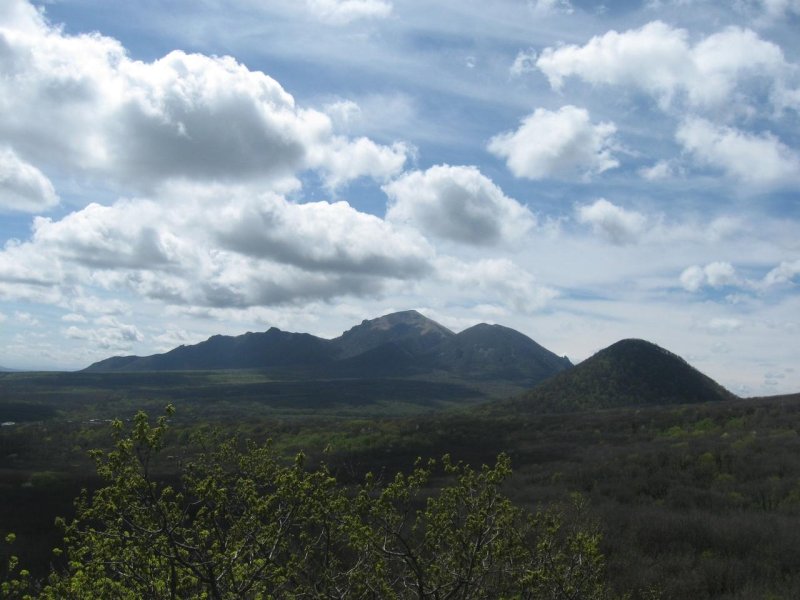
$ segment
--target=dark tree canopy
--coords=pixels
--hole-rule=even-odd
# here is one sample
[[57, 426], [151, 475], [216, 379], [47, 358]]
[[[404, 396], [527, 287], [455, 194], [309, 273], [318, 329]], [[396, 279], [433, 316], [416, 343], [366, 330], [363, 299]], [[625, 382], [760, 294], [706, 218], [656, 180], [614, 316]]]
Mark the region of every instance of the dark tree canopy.
[[[152, 475], [152, 463], [163, 447], [168, 424], [166, 415], [152, 424], [139, 412], [129, 433], [118, 420], [114, 425], [115, 447], [111, 452], [94, 452], [98, 473], [106, 484], [92, 495], [84, 494], [77, 501], [77, 517], [64, 524], [63, 566], [54, 570], [46, 581], [34, 582], [12, 556], [1, 584], [0, 598], [87, 599], [163, 599], [186, 598], [229, 599], [557, 599], [570, 600], [607, 598], [597, 530], [576, 527], [555, 510], [532, 515], [513, 504], [501, 491], [501, 483], [511, 474], [509, 457], [500, 455], [495, 465], [474, 469], [444, 457], [439, 463], [419, 461], [410, 475], [399, 473], [387, 483], [369, 475], [361, 485], [341, 486], [325, 466], [308, 470], [301, 453], [288, 465], [270, 445], [241, 447], [230, 440], [184, 464], [180, 484], [170, 486]], [[437, 469], [447, 474], [446, 484], [436, 487], [430, 480]]]

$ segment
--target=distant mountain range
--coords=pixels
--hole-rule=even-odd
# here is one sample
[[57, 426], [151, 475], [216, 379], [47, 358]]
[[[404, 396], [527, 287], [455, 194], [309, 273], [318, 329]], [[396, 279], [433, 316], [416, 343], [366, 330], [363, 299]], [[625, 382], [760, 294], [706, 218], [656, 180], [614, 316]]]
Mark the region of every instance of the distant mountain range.
[[268, 331], [237, 336], [214, 336], [196, 345], [180, 346], [166, 353], [143, 357], [133, 356], [112, 357], [90, 365], [85, 372], [209, 370], [216, 369], [276, 369], [316, 377], [351, 377], [400, 376], [448, 373], [472, 379], [503, 379], [531, 386], [573, 366], [567, 358], [558, 356], [517, 331], [498, 325], [478, 324], [457, 334], [414, 310], [394, 313], [370, 320], [365, 320], [334, 339], [324, 339], [305, 333], [289, 333], [272, 327]]
[[609, 346], [567, 371], [558, 374], [536, 386], [515, 403], [518, 407], [531, 412], [546, 412], [575, 411], [630, 406], [663, 405], [693, 403], [734, 399], [736, 396], [674, 354], [652, 343], [637, 339], [626, 339]]
[[449, 375], [476, 381], [512, 381], [517, 389], [531, 388], [511, 403], [522, 412], [565, 412], [629, 406], [665, 405], [727, 400], [737, 397], [671, 352], [644, 340], [626, 339], [609, 346], [574, 367], [567, 358], [558, 356], [517, 331], [500, 325], [478, 324], [457, 334], [414, 310], [394, 313], [360, 323], [331, 340], [304, 333], [292, 333], [273, 328], [263, 332], [231, 336], [216, 335], [198, 344], [178, 347], [166, 353], [143, 357], [117, 356], [93, 364], [84, 371], [95, 372], [193, 371], [231, 369], [260, 369], [305, 379], [367, 379], [379, 377], [393, 377]]

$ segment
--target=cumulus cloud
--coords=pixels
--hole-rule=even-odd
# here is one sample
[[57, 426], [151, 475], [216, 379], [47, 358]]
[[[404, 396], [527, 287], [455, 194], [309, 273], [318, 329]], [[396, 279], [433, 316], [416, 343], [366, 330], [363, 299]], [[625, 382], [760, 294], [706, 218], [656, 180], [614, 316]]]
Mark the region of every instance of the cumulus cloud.
[[138, 296], [176, 305], [227, 307], [267, 306], [294, 301], [326, 300], [337, 297], [380, 294], [388, 281], [422, 277], [431, 271], [433, 251], [415, 231], [398, 231], [378, 217], [358, 212], [344, 202], [295, 204], [273, 193], [256, 194], [244, 188], [217, 187], [203, 188], [188, 185], [171, 187], [168, 198], [122, 200], [110, 206], [91, 204], [58, 220], [36, 218], [30, 241], [8, 244], [0, 254], [0, 295], [70, 305], [72, 296], [86, 295], [86, 289], [127, 290]]
[[325, 173], [324, 178], [329, 188], [336, 188], [349, 181], [366, 176], [382, 181], [401, 172], [410, 151], [408, 144], [399, 142], [389, 146], [382, 146], [363, 136], [352, 141], [340, 136], [336, 136], [326, 145], [322, 145], [312, 150], [310, 164], [319, 168]]
[[436, 261], [439, 278], [443, 281], [461, 288], [465, 294], [472, 294], [474, 299], [485, 303], [490, 300], [495, 304], [501, 306], [511, 306], [515, 310], [525, 313], [533, 313], [544, 308], [559, 295], [558, 291], [551, 287], [539, 283], [532, 274], [507, 258], [464, 261], [451, 257], [441, 257]]
[[382, 187], [390, 199], [387, 217], [388, 222], [408, 224], [434, 237], [467, 244], [484, 245], [493, 245], [509, 239], [517, 239], [535, 226], [535, 218], [527, 208], [503, 194], [502, 190], [475, 167], [439, 165], [422, 172], [416, 170]]
[[[340, 204], [318, 203], [304, 210], [282, 199], [264, 213], [252, 208], [264, 187], [278, 193], [298, 189], [298, 174], [313, 169], [330, 189], [364, 176], [384, 181], [400, 172], [411, 148], [401, 143], [384, 146], [365, 138], [352, 139], [337, 133], [335, 122], [326, 113], [299, 106], [277, 81], [228, 57], [213, 57], [176, 51], [150, 63], [131, 59], [118, 41], [98, 34], [67, 35], [24, 0], [9, 0], [0, 7], [0, 110], [0, 210], [44, 211], [59, 200], [44, 172], [78, 173], [82, 179], [100, 179], [144, 197], [120, 200], [108, 206], [93, 203], [58, 219], [35, 218], [29, 240], [8, 242], [0, 253], [0, 298], [61, 305], [71, 310], [95, 315], [118, 302], [106, 293], [128, 293], [170, 304], [197, 306], [261, 306], [300, 299], [311, 300], [381, 293], [388, 280], [420, 275], [427, 270], [428, 246], [408, 232], [397, 235], [388, 224]], [[224, 210], [244, 217], [274, 219], [273, 228], [260, 232], [260, 253], [253, 251], [259, 240], [244, 219], [222, 231], [219, 216]], [[366, 14], [367, 3], [329, 3], [341, 18]], [[338, 242], [327, 229], [336, 221], [351, 234]], [[252, 244], [245, 250], [229, 241]], [[91, 340], [111, 339], [104, 334]]]
[[540, 108], [523, 119], [519, 128], [493, 137], [488, 144], [488, 150], [497, 156], [506, 159], [507, 166], [515, 176], [537, 180], [552, 177], [567, 177], [577, 175], [585, 178], [616, 167], [620, 164], [613, 156], [615, 125], [609, 122], [592, 124], [587, 110], [566, 104], [556, 112]]
[[334, 101], [326, 104], [323, 108], [324, 112], [331, 118], [334, 125], [338, 128], [345, 130], [349, 129], [353, 123], [359, 121], [362, 117], [362, 110], [359, 104], [352, 100], [344, 99]]
[[422, 276], [429, 269], [428, 262], [431, 252], [424, 240], [413, 232], [400, 232], [378, 217], [357, 211], [345, 202], [293, 204], [274, 194], [266, 194], [247, 202], [229, 204], [220, 216], [223, 224], [217, 227], [217, 236], [223, 246], [248, 256], [267, 259], [315, 272], [330, 272], [380, 275], [402, 278]]
[[39, 169], [24, 161], [10, 148], [0, 148], [0, 210], [27, 212], [44, 211], [58, 204], [59, 199], [51, 182]]
[[359, 19], [376, 18], [386, 18], [392, 13], [392, 3], [385, 0], [306, 0], [306, 5], [311, 14], [320, 20], [335, 25], [344, 25]]
[[181, 241], [165, 229], [163, 222], [166, 210], [150, 200], [131, 201], [121, 201], [112, 206], [103, 206], [93, 203], [56, 221], [48, 218], [38, 217], [34, 220], [31, 247], [47, 248], [54, 256], [75, 264], [96, 269], [157, 269], [181, 261], [176, 251]]
[[0, 14], [0, 68], [5, 75], [0, 80], [0, 112], [15, 118], [0, 119], [0, 140], [39, 166], [48, 164], [77, 169], [147, 191], [163, 181], [178, 179], [231, 181], [244, 179], [259, 180], [291, 177], [304, 169], [322, 169], [330, 181], [339, 183], [364, 175], [382, 178], [400, 169], [406, 148], [400, 145], [385, 147], [366, 140], [349, 140], [335, 134], [330, 117], [322, 112], [297, 106], [292, 96], [267, 74], [249, 69], [230, 57], [213, 57], [176, 51], [152, 62], [133, 61], [118, 41], [98, 34], [69, 35], [45, 22], [39, 13], [20, 0], [10, 0], [11, 8]]
[[702, 118], [687, 118], [678, 129], [675, 137], [683, 147], [703, 165], [720, 169], [730, 177], [748, 185], [763, 187], [780, 186], [800, 181], [800, 154], [787, 146], [771, 133], [759, 134], [752, 134], [729, 127], [718, 126]]
[[700, 290], [704, 287], [719, 288], [737, 285], [741, 283], [734, 267], [729, 262], [713, 262], [703, 267], [695, 265], [684, 270], [680, 276], [681, 285], [688, 291], [692, 292], [696, 292]]
[[601, 235], [613, 243], [619, 245], [623, 245], [637, 241], [645, 229], [646, 219], [643, 215], [635, 211], [629, 211], [617, 206], [605, 199], [600, 198], [592, 204], [576, 207], [577, 219], [581, 223], [590, 225], [595, 233]]
[[11, 27], [27, 33], [34, 33], [43, 25], [44, 21], [41, 12], [28, 2], [22, 1], [10, 0], [0, 5], [0, 22], [4, 23]]
[[655, 97], [663, 107], [669, 106], [677, 94], [683, 94], [691, 106], [713, 107], [730, 101], [732, 92], [746, 80], [770, 78], [774, 86], [780, 88], [788, 66], [780, 48], [749, 29], [730, 27], [709, 36], [692, 45], [686, 30], [673, 27], [660, 21], [653, 21], [640, 28], [619, 32], [613, 30], [593, 38], [583, 46], [571, 45], [547, 48], [540, 53], [536, 66], [546, 75], [553, 88], [560, 89], [567, 77], [575, 76], [593, 84], [622, 85], [638, 89]]

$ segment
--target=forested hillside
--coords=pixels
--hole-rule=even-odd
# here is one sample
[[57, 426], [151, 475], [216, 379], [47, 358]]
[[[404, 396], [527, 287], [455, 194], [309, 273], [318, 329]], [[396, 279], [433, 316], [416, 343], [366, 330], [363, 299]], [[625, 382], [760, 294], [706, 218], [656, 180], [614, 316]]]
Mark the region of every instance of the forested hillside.
[[695, 369], [678, 356], [654, 344], [643, 340], [627, 339], [618, 342], [602, 350], [573, 368], [557, 375], [537, 386], [520, 400], [519, 406], [521, 410], [539, 412], [589, 410], [626, 406], [666, 405], [730, 400], [736, 397], [710, 378]]

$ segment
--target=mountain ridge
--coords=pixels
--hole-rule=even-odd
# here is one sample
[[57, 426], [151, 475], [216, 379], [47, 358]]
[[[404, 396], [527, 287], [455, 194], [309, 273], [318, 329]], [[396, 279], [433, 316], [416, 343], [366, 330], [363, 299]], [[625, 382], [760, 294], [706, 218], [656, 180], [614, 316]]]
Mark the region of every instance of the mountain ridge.
[[378, 373], [387, 376], [421, 375], [442, 372], [469, 378], [513, 380], [529, 386], [572, 366], [568, 359], [558, 356], [518, 331], [498, 325], [478, 324], [457, 334], [414, 310], [391, 313], [374, 319], [366, 319], [331, 340], [304, 333], [285, 332], [273, 327], [264, 332], [250, 332], [237, 336], [215, 335], [197, 344], [177, 347], [165, 353], [146, 356], [115, 356], [94, 363], [83, 370], [92, 372], [239, 369], [289, 369], [316, 377], [361, 377]]

